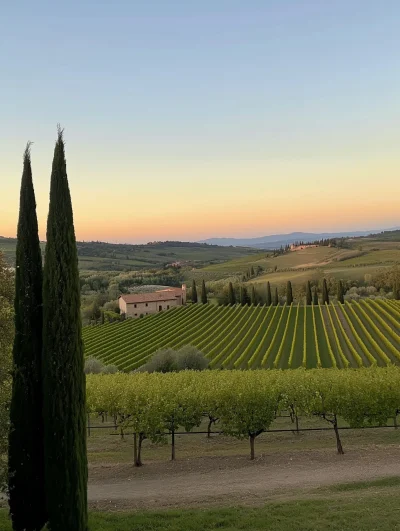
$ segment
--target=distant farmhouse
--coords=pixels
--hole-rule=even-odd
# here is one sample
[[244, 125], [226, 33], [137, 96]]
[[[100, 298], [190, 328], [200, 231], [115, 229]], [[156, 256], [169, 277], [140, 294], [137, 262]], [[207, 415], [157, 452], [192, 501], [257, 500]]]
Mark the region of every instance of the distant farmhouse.
[[121, 295], [119, 298], [119, 303], [120, 313], [125, 315], [126, 317], [135, 318], [140, 317], [141, 314], [144, 315], [152, 314], [178, 306], [185, 305], [186, 303], [186, 286], [184, 283], [181, 288], [168, 288], [150, 293], [132, 294]]
[[296, 251], [303, 250], [309, 248], [314, 248], [319, 246], [315, 244], [302, 244], [298, 245], [296, 244], [291, 244], [290, 247], [290, 251]]

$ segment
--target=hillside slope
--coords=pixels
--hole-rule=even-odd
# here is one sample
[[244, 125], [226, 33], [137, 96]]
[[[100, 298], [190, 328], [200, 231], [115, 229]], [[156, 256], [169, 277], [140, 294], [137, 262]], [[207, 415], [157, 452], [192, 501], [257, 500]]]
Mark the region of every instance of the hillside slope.
[[383, 300], [368, 300], [335, 306], [278, 306], [274, 307], [244, 306], [222, 307], [198, 304], [187, 307], [181, 307], [140, 319], [84, 328], [85, 356], [94, 356], [106, 364], [116, 364], [120, 370], [130, 371], [143, 365], [156, 350], [169, 347], [178, 348], [188, 344], [194, 345], [206, 354], [213, 368], [234, 368], [239, 369], [256, 368], [337, 367], [400, 364], [400, 302]]

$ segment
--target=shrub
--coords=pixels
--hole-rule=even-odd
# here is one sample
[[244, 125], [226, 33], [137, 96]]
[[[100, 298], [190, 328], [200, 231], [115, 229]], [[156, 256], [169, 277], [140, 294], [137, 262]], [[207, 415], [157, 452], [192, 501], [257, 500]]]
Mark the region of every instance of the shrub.
[[85, 374], [98, 374], [102, 372], [103, 372], [104, 366], [101, 361], [100, 361], [93, 357], [90, 357], [85, 360], [85, 364], [84, 369]]
[[163, 373], [172, 372], [176, 371], [176, 352], [172, 349], [163, 349], [165, 350], [160, 350], [155, 353], [149, 362], [144, 365], [141, 370], [144, 372], [148, 372], [150, 373], [155, 372], [159, 372]]
[[194, 370], [198, 371], [208, 368], [209, 363], [204, 354], [195, 347], [188, 345], [177, 351], [172, 349], [171, 348], [157, 351], [150, 360], [145, 365], [141, 367], [140, 372], [159, 372], [163, 373], [172, 372], [177, 372], [187, 370]]
[[209, 365], [209, 362], [205, 355], [195, 347], [189, 345], [183, 347], [178, 351], [176, 353], [176, 361], [177, 371], [186, 370], [196, 370], [198, 371], [207, 369]]
[[110, 364], [105, 366], [104, 367], [102, 371], [105, 374], [114, 374], [118, 372], [119, 370], [117, 366], [115, 365]]

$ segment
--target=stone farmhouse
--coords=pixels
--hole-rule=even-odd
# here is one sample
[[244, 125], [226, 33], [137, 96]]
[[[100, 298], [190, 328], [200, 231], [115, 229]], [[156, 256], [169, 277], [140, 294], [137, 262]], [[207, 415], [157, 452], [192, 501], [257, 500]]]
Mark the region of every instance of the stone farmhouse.
[[119, 298], [119, 303], [120, 313], [130, 318], [138, 318], [141, 314], [144, 315], [152, 314], [178, 306], [185, 305], [186, 303], [186, 286], [184, 283], [181, 288], [169, 288], [149, 293], [131, 294], [121, 295]]

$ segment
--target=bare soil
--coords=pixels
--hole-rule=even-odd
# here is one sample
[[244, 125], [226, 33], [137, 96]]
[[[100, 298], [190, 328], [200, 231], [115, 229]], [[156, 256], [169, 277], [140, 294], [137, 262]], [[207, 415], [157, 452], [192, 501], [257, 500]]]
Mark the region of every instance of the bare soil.
[[386, 447], [372, 446], [367, 449], [350, 449], [342, 456], [337, 455], [330, 449], [288, 452], [284, 454], [264, 454], [253, 462], [244, 456], [214, 457], [200, 457], [170, 462], [153, 461], [138, 469], [129, 464], [91, 465], [88, 498], [92, 508], [109, 510], [116, 509], [154, 509], [172, 507], [191, 507], [231, 505], [260, 505], [269, 500], [282, 500], [303, 497], [307, 495], [318, 495], [318, 490], [324, 487], [347, 482], [365, 481], [394, 476], [400, 476], [400, 446], [395, 445]]

